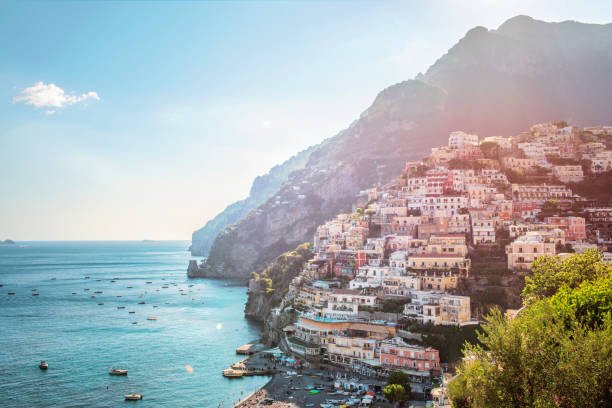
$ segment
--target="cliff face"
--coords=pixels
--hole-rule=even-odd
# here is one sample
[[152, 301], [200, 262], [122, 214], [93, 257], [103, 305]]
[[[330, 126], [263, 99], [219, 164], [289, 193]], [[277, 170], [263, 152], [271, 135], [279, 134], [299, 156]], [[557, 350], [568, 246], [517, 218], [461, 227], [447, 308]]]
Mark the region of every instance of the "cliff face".
[[251, 271], [258, 270], [282, 252], [294, 247], [296, 243], [310, 240], [316, 226], [339, 212], [349, 210], [359, 191], [378, 182], [384, 182], [397, 175], [405, 161], [423, 157], [430, 147], [444, 143], [449, 132], [459, 129], [484, 135], [497, 134], [514, 134], [537, 122], [566, 119], [577, 125], [607, 123], [612, 122], [612, 111], [609, 107], [609, 96], [612, 92], [612, 25], [590, 25], [573, 22], [547, 23], [520, 16], [509, 20], [496, 31], [480, 27], [473, 29], [431, 67], [425, 75], [392, 86], [382, 91], [368, 109], [344, 131], [313, 148], [303, 169], [293, 172], [279, 190], [248, 215], [218, 235], [213, 244], [203, 270], [205, 276], [246, 278]]
[[251, 319], [260, 322], [265, 322], [270, 313], [273, 308], [279, 305], [291, 280], [301, 272], [305, 263], [312, 257], [311, 248], [309, 243], [305, 243], [297, 246], [294, 250], [286, 252], [278, 257], [260, 273], [253, 273], [249, 282], [249, 290], [247, 302], [245, 306], [245, 315]]
[[228, 206], [219, 214], [205, 224], [205, 226], [193, 232], [192, 237], [191, 254], [195, 256], [207, 256], [212, 245], [217, 235], [227, 227], [238, 221], [273, 195], [287, 179], [291, 173], [304, 167], [313, 148], [312, 147], [303, 151], [292, 157], [283, 163], [272, 168], [266, 175], [256, 177], [250, 190], [249, 195], [246, 199], [238, 201]]

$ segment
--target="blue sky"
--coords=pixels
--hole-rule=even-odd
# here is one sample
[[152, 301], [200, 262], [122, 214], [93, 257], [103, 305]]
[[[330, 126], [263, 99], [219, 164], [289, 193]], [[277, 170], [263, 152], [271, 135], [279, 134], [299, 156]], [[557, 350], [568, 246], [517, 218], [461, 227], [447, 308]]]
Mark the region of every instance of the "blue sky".
[[575, 20], [597, 23], [612, 23], [612, 3], [603, 2], [468, 0], [403, 2], [368, 1], [310, 2], [108, 2], [96, 1], [0, 2], [0, 237], [21, 240], [99, 239], [190, 239], [190, 233], [230, 203], [246, 196], [253, 178], [300, 150], [340, 131], [365, 110], [381, 89], [422, 72], [476, 24], [493, 29], [512, 16], [522, 14], [549, 21]]

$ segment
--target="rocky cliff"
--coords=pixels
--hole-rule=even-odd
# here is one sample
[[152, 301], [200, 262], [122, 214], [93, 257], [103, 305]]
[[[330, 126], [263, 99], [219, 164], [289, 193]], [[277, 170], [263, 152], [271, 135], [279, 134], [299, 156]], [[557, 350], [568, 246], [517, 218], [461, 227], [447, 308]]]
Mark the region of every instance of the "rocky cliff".
[[612, 122], [612, 111], [609, 107], [609, 96], [612, 92], [612, 25], [592, 25], [573, 22], [547, 23], [520, 16], [510, 19], [495, 31], [479, 27], [471, 30], [424, 74], [383, 90], [365, 112], [345, 130], [312, 149], [303, 168], [290, 174], [277, 192], [235, 224], [224, 230], [216, 237], [202, 271], [205, 276], [247, 278], [250, 272], [261, 269], [279, 254], [294, 247], [297, 243], [310, 240], [317, 225], [338, 213], [350, 209], [360, 190], [397, 176], [405, 160], [420, 159], [432, 146], [443, 144], [449, 132], [460, 129], [485, 135], [496, 134], [515, 134], [537, 122], [566, 119], [577, 125]]
[[212, 245], [218, 234], [227, 227], [238, 221], [273, 195], [287, 179], [291, 173], [304, 167], [313, 148], [312, 147], [303, 151], [292, 157], [283, 163], [274, 167], [265, 175], [256, 177], [251, 187], [248, 197], [232, 204], [227, 207], [220, 213], [212, 219], [207, 222], [205, 226], [193, 232], [192, 237], [191, 254], [195, 256], [207, 256]]

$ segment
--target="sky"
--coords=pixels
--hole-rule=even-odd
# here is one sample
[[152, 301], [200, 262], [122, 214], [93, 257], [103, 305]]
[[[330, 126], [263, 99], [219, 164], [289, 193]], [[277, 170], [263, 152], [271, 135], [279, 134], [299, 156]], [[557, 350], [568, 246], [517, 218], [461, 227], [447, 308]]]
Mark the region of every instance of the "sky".
[[612, 2], [545, 0], [524, 1], [480, 0], [444, 1], [297, 1], [151, 2], [55, 1], [37, 2], [0, 0], [0, 239], [31, 240], [99, 240], [190, 239], [191, 233], [231, 203], [247, 196], [252, 180], [306, 147], [318, 143], [345, 128], [365, 110], [383, 88], [422, 73], [475, 25], [494, 29], [509, 18], [522, 13], [547, 21], [575, 20], [593, 23], [612, 23]]

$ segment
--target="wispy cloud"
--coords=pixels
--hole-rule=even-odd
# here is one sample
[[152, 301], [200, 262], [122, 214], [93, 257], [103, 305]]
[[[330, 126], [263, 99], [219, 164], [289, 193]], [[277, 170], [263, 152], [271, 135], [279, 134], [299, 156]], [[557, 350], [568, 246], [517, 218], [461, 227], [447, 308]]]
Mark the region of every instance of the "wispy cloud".
[[52, 83], [45, 84], [41, 80], [33, 85], [24, 89], [16, 96], [12, 99], [16, 103], [21, 103], [38, 108], [47, 109], [46, 114], [53, 114], [58, 110], [68, 106], [83, 103], [89, 100], [101, 100], [96, 91], [91, 91], [81, 94], [71, 94], [67, 93], [60, 87]]

